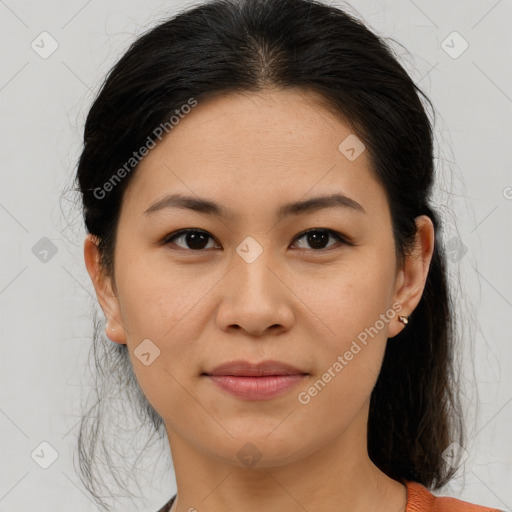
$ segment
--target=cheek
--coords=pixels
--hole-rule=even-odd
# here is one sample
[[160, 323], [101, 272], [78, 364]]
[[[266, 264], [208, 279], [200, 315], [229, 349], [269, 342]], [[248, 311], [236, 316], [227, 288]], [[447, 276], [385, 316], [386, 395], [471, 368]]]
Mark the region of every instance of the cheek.
[[142, 256], [132, 259], [130, 265], [120, 262], [119, 267], [120, 282], [122, 282], [122, 293], [120, 297], [121, 312], [124, 326], [128, 332], [128, 338], [133, 345], [145, 338], [153, 339], [157, 344], [167, 343], [174, 340], [180, 341], [184, 337], [177, 334], [185, 328], [189, 329], [195, 325], [199, 326], [199, 321], [202, 302], [215, 282], [215, 276], [199, 275], [196, 270], [186, 269], [181, 269], [174, 264], [158, 258], [154, 260]]
[[349, 419], [369, 397], [379, 375], [387, 341], [389, 326], [396, 314], [390, 303], [394, 284], [393, 277], [394, 261], [391, 247], [388, 256], [385, 250], [379, 259], [372, 251], [363, 251], [349, 264], [332, 272], [329, 282], [317, 287], [309, 293], [311, 310], [316, 312], [321, 321], [314, 322], [323, 333], [323, 342], [318, 347], [320, 367], [313, 388], [305, 389], [304, 401], [318, 404], [313, 407], [320, 416], [324, 416], [329, 408], [329, 404], [342, 404], [346, 415]]
[[[361, 253], [359, 258], [350, 263], [329, 272], [329, 278], [307, 286], [308, 291], [304, 300], [317, 315], [325, 326], [325, 331], [328, 339], [335, 339], [337, 343], [331, 344], [334, 348], [341, 348], [377, 322], [382, 314], [386, 314], [390, 308], [394, 288], [393, 259], [384, 257], [379, 261], [370, 254]], [[383, 326], [379, 321], [378, 327], [382, 337], [386, 338], [389, 322]]]
[[[147, 265], [141, 257], [139, 261], [132, 260], [130, 266], [119, 264], [119, 281], [122, 285], [120, 296], [121, 313], [124, 325], [127, 331], [127, 343], [135, 375], [144, 394], [155, 410], [164, 418], [169, 414], [174, 417], [176, 410], [187, 411], [186, 415], [192, 417], [199, 414], [201, 410], [194, 411], [194, 401], [188, 391], [192, 379], [200, 374], [201, 354], [195, 341], [201, 339], [205, 324], [211, 318], [211, 311], [205, 309], [209, 306], [208, 294], [219, 279], [218, 275], [198, 275], [197, 271], [181, 271], [175, 269], [171, 274], [163, 265]], [[140, 348], [145, 342], [147, 347], [141, 354]], [[130, 271], [130, 267], [137, 268], [137, 272]], [[138, 357], [148, 352], [149, 356]], [[146, 365], [148, 359], [152, 362]]]
[[324, 323], [329, 326], [316, 348], [316, 352], [318, 364], [316, 373], [310, 381], [298, 391], [297, 401], [304, 417], [313, 424], [320, 424], [333, 435], [346, 427], [353, 421], [369, 398], [379, 375], [386, 346], [389, 324], [396, 314], [389, 304], [389, 297], [386, 286], [390, 285], [387, 272], [382, 269], [369, 271], [366, 266], [364, 272], [355, 272], [340, 277], [318, 295], [311, 309], [318, 312], [322, 322], [315, 322], [319, 327]]

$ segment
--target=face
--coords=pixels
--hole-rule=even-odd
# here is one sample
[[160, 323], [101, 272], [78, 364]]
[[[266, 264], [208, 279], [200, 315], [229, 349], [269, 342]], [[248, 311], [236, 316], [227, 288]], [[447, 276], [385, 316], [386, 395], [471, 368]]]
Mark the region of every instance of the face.
[[[432, 227], [428, 223], [421, 255], [404, 267], [397, 266], [389, 207], [384, 190], [373, 175], [368, 152], [355, 145], [351, 129], [321, 105], [320, 99], [311, 92], [273, 90], [260, 93], [234, 94], [202, 101], [142, 160], [125, 193], [118, 227], [115, 257], [115, 295], [105, 293], [93, 269], [93, 242], [86, 246], [86, 260], [108, 322], [116, 331], [107, 331], [111, 340], [127, 344], [137, 379], [147, 399], [164, 420], [171, 445], [180, 443], [201, 454], [241, 466], [244, 450], [258, 452], [260, 467], [284, 464], [325, 449], [343, 434], [353, 442], [365, 441], [369, 398], [379, 373], [387, 340], [403, 329], [397, 314], [409, 315], [421, 296], [432, 247]], [[303, 376], [286, 380], [290, 386], [274, 396], [239, 396], [225, 390], [206, 374], [219, 365], [237, 360], [253, 363], [272, 360], [294, 366]], [[172, 193], [216, 203], [221, 214], [215, 215], [212, 208], [194, 209], [160, 202]], [[309, 199], [337, 195], [338, 201], [306, 203]], [[282, 209], [291, 203], [305, 203], [300, 207]]]

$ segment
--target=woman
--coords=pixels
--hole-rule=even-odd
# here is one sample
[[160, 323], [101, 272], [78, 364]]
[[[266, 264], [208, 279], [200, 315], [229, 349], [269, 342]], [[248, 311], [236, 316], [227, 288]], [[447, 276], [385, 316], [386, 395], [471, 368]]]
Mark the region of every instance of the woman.
[[[84, 260], [106, 320], [106, 334], [113, 342], [104, 375], [117, 374], [127, 388], [136, 391], [147, 417], [158, 431], [165, 430], [175, 469], [177, 493], [160, 511], [398, 511], [492, 510], [431, 494], [453, 478], [464, 439], [452, 361], [455, 332], [438, 216], [429, 203], [434, 176], [431, 126], [416, 86], [382, 40], [358, 21], [337, 8], [307, 0], [219, 0], [189, 9], [141, 36], [113, 68], [88, 114], [77, 175], [88, 233], [84, 246]], [[84, 482], [96, 497], [92, 466], [97, 439], [84, 418], [80, 435], [80, 459]]]

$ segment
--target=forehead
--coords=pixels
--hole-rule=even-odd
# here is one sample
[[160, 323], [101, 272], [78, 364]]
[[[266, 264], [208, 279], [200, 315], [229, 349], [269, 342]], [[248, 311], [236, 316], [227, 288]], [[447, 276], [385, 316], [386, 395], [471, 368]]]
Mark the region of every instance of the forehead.
[[358, 140], [350, 127], [328, 109], [321, 96], [309, 91], [295, 90], [271, 90], [257, 93], [239, 93], [219, 96], [202, 101], [179, 121], [168, 134], [142, 159], [125, 194], [124, 201], [132, 206], [131, 210], [142, 214], [149, 205], [166, 193], [176, 192], [214, 198], [220, 203], [246, 207], [275, 202], [277, 207], [284, 203], [314, 195], [337, 192], [350, 196], [357, 202], [365, 203], [364, 197], [371, 193], [373, 207], [383, 206], [384, 194], [374, 176], [368, 151], [355, 147], [361, 154], [352, 160], [343, 151], [347, 139], [353, 146]]

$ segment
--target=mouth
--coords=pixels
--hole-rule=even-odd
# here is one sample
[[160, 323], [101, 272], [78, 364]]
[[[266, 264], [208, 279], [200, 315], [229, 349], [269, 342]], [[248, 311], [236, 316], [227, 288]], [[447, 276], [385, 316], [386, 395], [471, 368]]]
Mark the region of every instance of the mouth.
[[308, 373], [290, 365], [276, 361], [265, 361], [255, 364], [243, 361], [235, 361], [220, 365], [202, 375], [212, 382], [221, 390], [239, 398], [250, 400], [263, 400], [275, 397], [288, 391], [306, 377]]

